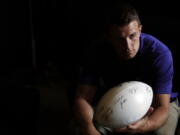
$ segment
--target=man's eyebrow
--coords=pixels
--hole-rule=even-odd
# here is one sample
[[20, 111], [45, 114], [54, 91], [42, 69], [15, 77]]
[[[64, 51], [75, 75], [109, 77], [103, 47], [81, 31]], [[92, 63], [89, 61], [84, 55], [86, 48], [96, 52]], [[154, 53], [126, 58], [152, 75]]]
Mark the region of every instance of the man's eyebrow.
[[130, 35], [136, 34], [138, 32], [132, 32]]

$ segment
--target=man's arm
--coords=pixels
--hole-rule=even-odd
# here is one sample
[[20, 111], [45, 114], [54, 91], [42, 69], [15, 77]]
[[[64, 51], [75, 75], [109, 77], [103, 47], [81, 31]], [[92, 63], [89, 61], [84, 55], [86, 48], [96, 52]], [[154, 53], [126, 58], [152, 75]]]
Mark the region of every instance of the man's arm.
[[79, 123], [82, 130], [85, 135], [100, 135], [100, 134], [95, 128], [93, 124], [93, 109], [90, 104], [91, 104], [92, 101], [94, 96], [97, 89], [95, 86], [85, 85], [79, 85], [79, 88], [78, 86], [75, 100], [74, 109], [75, 115]]
[[148, 131], [155, 130], [163, 126], [163, 125], [166, 121], [168, 117], [169, 111], [170, 95], [168, 94], [159, 94], [155, 95], [153, 104], [154, 110], [153, 112], [149, 117], [147, 121], [147, 122], [143, 128], [142, 126], [142, 131]]
[[168, 117], [169, 111], [169, 107], [170, 95], [168, 94], [158, 94], [156, 95], [155, 96], [153, 102], [154, 111], [149, 115], [146, 116], [142, 119], [134, 124], [128, 126], [124, 128], [116, 129], [117, 132], [123, 132], [138, 133], [142, 133], [146, 132], [153, 131], [163, 126], [163, 125], [166, 121]]

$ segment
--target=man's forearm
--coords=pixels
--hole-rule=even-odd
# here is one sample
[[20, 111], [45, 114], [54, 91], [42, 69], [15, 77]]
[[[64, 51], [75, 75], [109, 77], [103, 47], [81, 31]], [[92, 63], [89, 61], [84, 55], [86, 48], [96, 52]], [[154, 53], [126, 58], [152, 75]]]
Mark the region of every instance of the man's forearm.
[[164, 107], [159, 107], [155, 109], [153, 113], [149, 116], [147, 123], [143, 126], [142, 130], [143, 132], [152, 131], [157, 129], [161, 127], [166, 121], [168, 117], [169, 109], [170, 108]]
[[86, 100], [82, 98], [78, 98], [78, 100], [77, 98], [75, 102], [74, 109], [75, 115], [78, 121], [81, 126], [81, 127], [86, 128], [90, 126], [93, 126], [93, 110], [91, 106]]

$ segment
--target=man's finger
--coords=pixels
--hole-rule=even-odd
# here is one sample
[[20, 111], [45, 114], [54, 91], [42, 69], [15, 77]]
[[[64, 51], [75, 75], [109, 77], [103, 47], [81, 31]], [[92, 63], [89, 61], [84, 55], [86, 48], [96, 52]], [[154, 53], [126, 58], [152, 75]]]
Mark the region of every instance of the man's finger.
[[128, 128], [126, 127], [122, 128], [118, 128], [114, 130], [117, 132], [122, 132], [126, 130]]
[[154, 110], [154, 108], [152, 107], [150, 107], [146, 115], [147, 116], [149, 116]]

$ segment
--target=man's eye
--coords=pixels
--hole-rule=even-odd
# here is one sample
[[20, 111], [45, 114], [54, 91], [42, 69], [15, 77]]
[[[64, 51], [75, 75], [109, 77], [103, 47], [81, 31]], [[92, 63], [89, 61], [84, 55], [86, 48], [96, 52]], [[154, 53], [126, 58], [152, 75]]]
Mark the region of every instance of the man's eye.
[[136, 34], [131, 34], [130, 36], [130, 40], [131, 39], [135, 38]]

